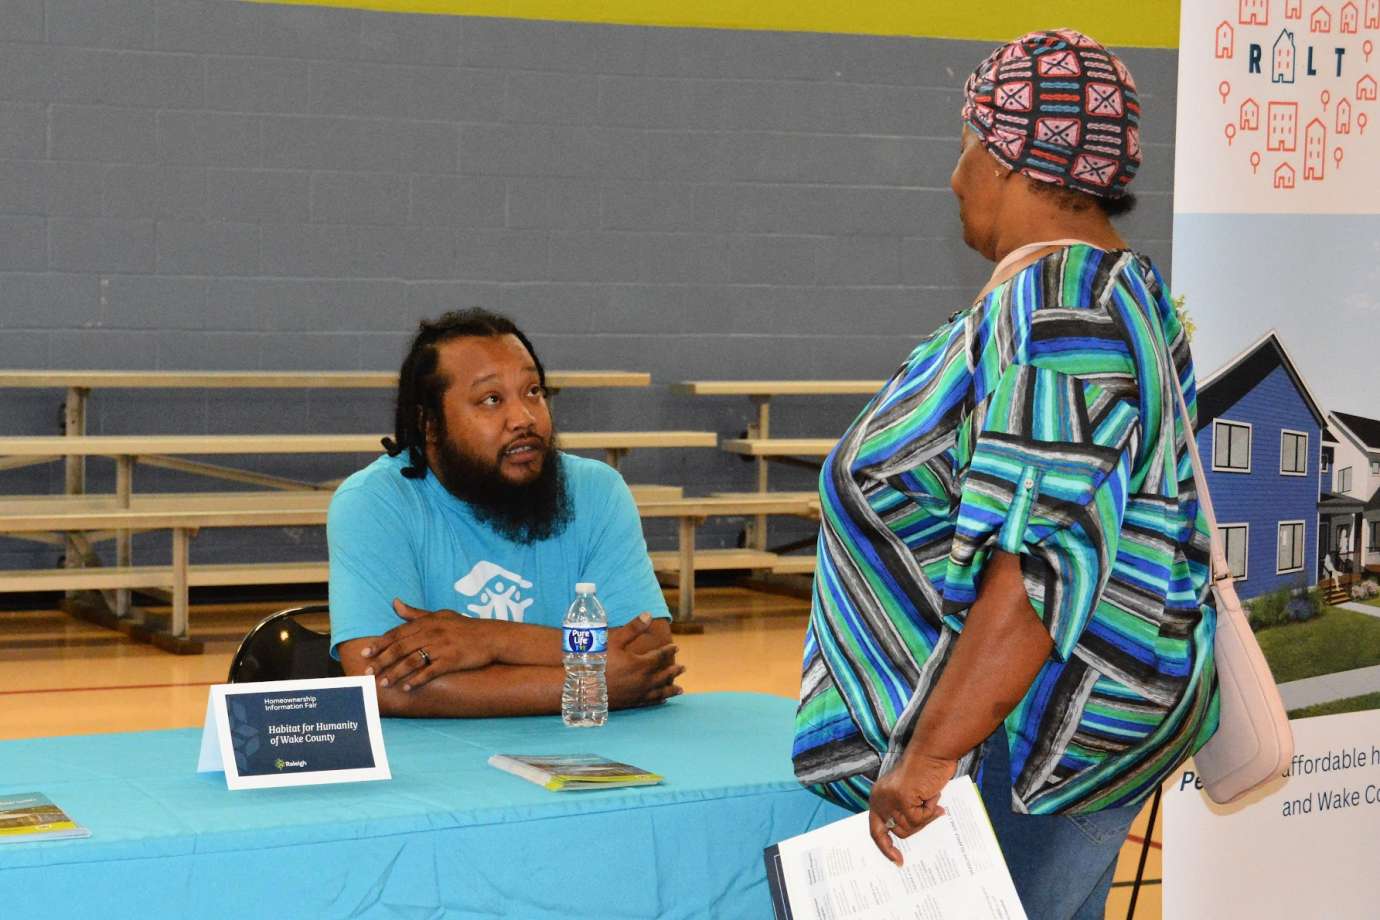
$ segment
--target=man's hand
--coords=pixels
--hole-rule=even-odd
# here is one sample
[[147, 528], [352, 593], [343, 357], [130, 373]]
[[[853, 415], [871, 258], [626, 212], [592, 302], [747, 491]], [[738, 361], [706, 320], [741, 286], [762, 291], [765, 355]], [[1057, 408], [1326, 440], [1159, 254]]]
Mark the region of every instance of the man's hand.
[[408, 693], [445, 673], [485, 667], [496, 660], [489, 622], [463, 616], [451, 610], [426, 611], [414, 608], [395, 598], [393, 605], [395, 613], [407, 622], [386, 632], [363, 649], [361, 656], [371, 662], [365, 673], [375, 675], [380, 687], [398, 686]]
[[669, 624], [664, 620], [654, 620], [646, 612], [624, 625], [609, 631], [606, 675], [610, 709], [622, 709], [656, 704], [684, 692], [674, 681], [686, 669], [675, 662], [677, 647], [670, 642]]
[[869, 831], [881, 853], [898, 866], [903, 864], [903, 856], [889, 837], [894, 833], [898, 839], [908, 838], [945, 812], [939, 803], [940, 791], [955, 774], [956, 761], [914, 752], [909, 747], [894, 768], [880, 778], [873, 786], [870, 798]]

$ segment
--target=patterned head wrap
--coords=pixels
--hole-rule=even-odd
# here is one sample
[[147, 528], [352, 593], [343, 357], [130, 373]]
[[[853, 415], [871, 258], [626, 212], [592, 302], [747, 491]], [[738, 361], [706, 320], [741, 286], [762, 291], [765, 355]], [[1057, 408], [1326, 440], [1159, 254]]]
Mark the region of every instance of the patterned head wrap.
[[1028, 177], [1105, 198], [1121, 197], [1142, 163], [1139, 130], [1140, 104], [1134, 80], [1122, 61], [1094, 39], [1069, 29], [1032, 32], [993, 51], [966, 81], [962, 117], [986, 149], [1004, 165]]

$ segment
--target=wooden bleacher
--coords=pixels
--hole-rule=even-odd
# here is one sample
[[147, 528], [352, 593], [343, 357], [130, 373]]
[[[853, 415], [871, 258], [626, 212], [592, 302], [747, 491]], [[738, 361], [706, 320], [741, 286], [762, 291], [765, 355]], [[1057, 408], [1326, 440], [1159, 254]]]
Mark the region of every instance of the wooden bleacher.
[[[171, 565], [94, 567], [79, 569], [0, 571], [0, 594], [62, 590], [108, 590], [167, 589], [172, 595], [172, 617], [165, 631], [130, 621], [131, 632], [170, 650], [198, 652], [201, 646], [189, 639], [189, 588], [205, 586], [324, 583], [328, 578], [327, 562], [190, 565], [190, 541], [197, 531], [208, 528], [318, 526], [325, 524], [328, 501], [323, 493], [291, 497], [296, 507], [283, 507], [278, 493], [250, 493], [251, 499], [222, 495], [201, 500], [199, 509], [178, 508], [169, 496], [141, 500], [143, 507], [111, 508], [108, 499], [81, 497], [77, 499], [30, 497], [0, 515], [0, 534], [92, 532], [128, 533], [167, 530], [173, 535]], [[679, 547], [675, 552], [652, 554], [654, 569], [677, 572], [680, 579], [680, 601], [676, 623], [681, 630], [691, 626], [695, 570], [775, 566], [778, 560], [771, 554], [754, 554], [751, 565], [727, 554], [740, 551], [696, 551], [695, 528], [707, 517], [748, 514], [810, 514], [810, 502], [769, 498], [749, 501], [707, 498], [645, 498], [637, 504], [642, 518], [679, 518]], [[253, 506], [267, 497], [279, 502], [278, 507]], [[75, 503], [84, 503], [84, 510], [71, 510]]]
[[[298, 491], [331, 491], [341, 482], [337, 479], [314, 483], [211, 463], [189, 457], [287, 454], [376, 453], [381, 450], [381, 435], [366, 434], [286, 435], [141, 435], [95, 436], [79, 435], [0, 438], [0, 460], [83, 458], [94, 456], [114, 458], [116, 466], [116, 492], [112, 498], [117, 508], [132, 508], [135, 465], [159, 467], [280, 491], [251, 499], [223, 499], [250, 503], [255, 510], [285, 507], [284, 500], [275, 496]], [[616, 468], [628, 451], [638, 447], [661, 448], [714, 447], [718, 437], [711, 431], [617, 431], [613, 432], [560, 432], [557, 445], [566, 450], [603, 450], [606, 462]], [[131, 529], [115, 532], [117, 566], [123, 568], [132, 565]], [[70, 545], [69, 570], [90, 554], [90, 537], [68, 537], [62, 539]], [[127, 617], [132, 606], [129, 587], [115, 586], [114, 611], [116, 617]], [[86, 498], [83, 490], [70, 493], [67, 498]]]
[[711, 380], [689, 381], [672, 384], [672, 391], [683, 395], [702, 396], [743, 396], [768, 401], [772, 398], [782, 396], [861, 395], [872, 396], [885, 384], [886, 380], [872, 379], [837, 380]]
[[[70, 370], [0, 370], [0, 389], [64, 389], [63, 433], [70, 438], [85, 435], [89, 403], [93, 391], [113, 389], [298, 389], [303, 390], [396, 389], [398, 372], [366, 371], [148, 371]], [[564, 389], [644, 388], [650, 385], [650, 375], [646, 372], [592, 370], [584, 371], [551, 371], [546, 374], [547, 391], [553, 395]], [[0, 453], [0, 471], [66, 457], [66, 493], [76, 494], [84, 491], [85, 469], [82, 456], [64, 453], [60, 456], [7, 457]]]
[[823, 438], [743, 438], [724, 440], [720, 446], [727, 452], [750, 457], [770, 458], [791, 457], [802, 457], [821, 458], [827, 456], [837, 443], [837, 439]]
[[[770, 491], [769, 468], [771, 463], [784, 463], [816, 468], [837, 442], [831, 438], [807, 438], [773, 439], [770, 434], [772, 401], [782, 397], [872, 396], [884, 386], [886, 381], [878, 379], [853, 379], [849, 380], [707, 380], [687, 381], [671, 385], [673, 392], [696, 397], [747, 397], [756, 409], [756, 420], [748, 425], [744, 438], [725, 439], [720, 446], [723, 450], [752, 460], [755, 464], [756, 488], [754, 492], [715, 492], [718, 496], [735, 498], [753, 495], [777, 494]], [[754, 520], [746, 535], [746, 543], [754, 549], [767, 549], [767, 517], [761, 516]]]
[[[392, 371], [163, 371], [61, 370], [0, 370], [0, 388], [80, 389], [88, 391], [108, 389], [396, 389], [399, 375]], [[647, 387], [651, 381], [649, 373], [636, 371], [589, 370], [585, 371], [550, 371], [547, 375], [547, 389], [555, 391], [570, 388], [602, 388]]]
[[[375, 454], [381, 451], [381, 434], [277, 434], [273, 435], [149, 435], [0, 437], [0, 458], [30, 459], [38, 461], [63, 457], [105, 457], [135, 460], [143, 465], [167, 468], [252, 484], [280, 488], [301, 488], [310, 484], [184, 459], [188, 456], [266, 455], [275, 454]], [[568, 451], [604, 450], [606, 461], [616, 468], [627, 451], [636, 448], [677, 448], [716, 447], [717, 434], [707, 431], [558, 432], [557, 446]]]
[[[0, 470], [61, 459], [67, 462], [66, 496], [8, 496], [0, 520], [0, 533], [78, 547], [77, 559], [91, 556], [90, 544], [113, 538], [118, 542], [115, 566], [0, 572], [0, 593], [65, 590], [115, 590], [114, 619], [123, 627], [179, 652], [197, 649], [188, 638], [188, 589], [204, 586], [322, 583], [329, 577], [326, 562], [191, 565], [190, 542], [199, 530], [226, 527], [293, 527], [323, 525], [330, 495], [339, 480], [306, 482], [211, 463], [199, 458], [287, 454], [378, 454], [379, 434], [279, 435], [85, 435], [87, 404], [92, 391], [103, 389], [293, 388], [362, 389], [396, 387], [396, 373], [0, 371], [0, 387], [63, 388], [67, 390], [64, 437], [0, 437]], [[765, 489], [765, 460], [824, 456], [834, 443], [825, 439], [769, 439], [768, 406], [774, 396], [871, 394], [881, 381], [708, 381], [677, 385], [674, 389], [696, 395], [746, 395], [758, 406], [758, 421], [745, 438], [725, 442], [724, 449], [758, 460], [760, 491], [688, 498], [674, 485], [632, 485], [641, 516], [679, 520], [677, 549], [651, 553], [653, 568], [681, 586], [676, 628], [692, 626], [694, 572], [745, 569], [776, 573], [812, 572], [814, 555], [780, 555], [759, 546], [740, 549], [696, 549], [696, 528], [707, 518], [746, 516], [764, 524], [769, 515], [819, 516], [814, 492], [771, 493]], [[605, 461], [616, 467], [629, 450], [644, 448], [704, 448], [717, 446], [716, 433], [699, 431], [561, 432], [558, 443], [565, 451], [603, 451]], [[163, 467], [257, 487], [245, 492], [135, 493], [132, 480], [137, 466]], [[651, 377], [636, 371], [550, 372], [548, 389], [647, 386]], [[169, 591], [173, 613], [166, 627], [131, 625], [129, 591]], [[129, 536], [159, 529], [172, 533], [173, 557], [168, 565], [133, 565]], [[92, 495], [85, 492], [85, 459], [104, 456], [115, 460], [117, 484], [114, 495]]]

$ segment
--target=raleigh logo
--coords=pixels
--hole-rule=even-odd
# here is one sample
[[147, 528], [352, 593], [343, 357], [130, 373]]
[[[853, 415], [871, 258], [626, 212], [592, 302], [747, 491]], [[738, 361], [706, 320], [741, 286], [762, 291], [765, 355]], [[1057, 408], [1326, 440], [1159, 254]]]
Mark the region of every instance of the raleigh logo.
[[280, 771], [288, 767], [301, 768], [306, 766], [306, 761], [302, 760], [286, 761], [282, 759], [277, 759], [275, 762], [276, 769]]

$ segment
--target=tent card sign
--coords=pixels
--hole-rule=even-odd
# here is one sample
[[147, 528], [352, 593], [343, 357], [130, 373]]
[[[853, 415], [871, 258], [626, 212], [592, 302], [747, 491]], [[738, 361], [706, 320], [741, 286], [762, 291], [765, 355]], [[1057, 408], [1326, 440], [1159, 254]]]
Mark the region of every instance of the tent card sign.
[[321, 679], [214, 685], [210, 689], [197, 770], [203, 772], [223, 771], [230, 790], [392, 779], [382, 737], [374, 678], [362, 676]]

